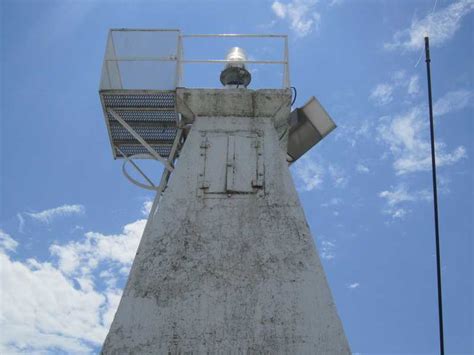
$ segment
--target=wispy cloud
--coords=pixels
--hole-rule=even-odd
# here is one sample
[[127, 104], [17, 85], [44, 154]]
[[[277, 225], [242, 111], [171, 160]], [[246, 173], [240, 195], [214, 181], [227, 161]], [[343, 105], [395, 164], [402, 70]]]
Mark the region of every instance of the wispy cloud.
[[323, 240], [321, 243], [321, 248], [320, 253], [322, 258], [326, 260], [331, 260], [335, 258], [335, 252], [336, 246], [334, 242], [326, 241], [328, 240]]
[[146, 218], [149, 215], [154, 201], [148, 200], [144, 202], [141, 211], [141, 212]]
[[374, 88], [370, 94], [369, 99], [373, 101], [377, 105], [381, 106], [385, 105], [389, 103], [393, 100], [393, 85], [386, 83], [382, 83], [384, 84], [379, 84]]
[[347, 288], [351, 289], [355, 289], [359, 287], [360, 285], [360, 283], [356, 282], [350, 284], [349, 285], [348, 283]]
[[411, 76], [408, 82], [407, 89], [408, 94], [411, 95], [415, 95], [419, 93], [420, 91], [419, 79], [418, 75], [414, 75], [412, 76]]
[[315, 10], [315, 6], [318, 0], [292, 0], [286, 3], [278, 1], [274, 1], [271, 6], [273, 13], [280, 19], [288, 21], [291, 29], [297, 36], [302, 37], [309, 35], [314, 30], [318, 28], [320, 20], [320, 14]]
[[349, 179], [348, 175], [345, 172], [342, 168], [336, 165], [332, 164], [328, 166], [328, 171], [333, 183], [334, 187], [339, 188], [344, 188], [347, 186]]
[[9, 234], [0, 229], [0, 250], [5, 251], [15, 251], [18, 245], [18, 242], [13, 239]]
[[435, 102], [434, 107], [434, 113], [436, 116], [440, 116], [448, 114], [452, 112], [458, 111], [473, 105], [474, 99], [474, 92], [462, 89], [458, 90], [449, 92]]
[[24, 231], [25, 223], [25, 219], [21, 213], [17, 213], [18, 225], [18, 231], [21, 233], [25, 232]]
[[390, 103], [394, 100], [394, 95], [396, 90], [403, 90], [407, 94], [411, 96], [417, 95], [420, 91], [419, 80], [419, 76], [415, 74], [410, 76], [403, 70], [399, 70], [394, 72], [391, 77], [387, 82], [378, 84], [373, 88], [368, 98], [374, 103], [379, 106], [384, 106]]
[[337, 130], [335, 135], [335, 139], [338, 140], [342, 139], [349, 143], [353, 148], [361, 141], [366, 141], [372, 137], [374, 123], [367, 119], [356, 124], [350, 125], [346, 125], [348, 124], [342, 126]]
[[342, 199], [338, 198], [331, 198], [329, 201], [329, 202], [322, 203], [321, 206], [322, 207], [338, 206], [339, 205], [342, 203]]
[[[398, 175], [429, 170], [431, 166], [430, 144], [427, 138], [427, 123], [425, 109], [424, 111], [418, 105], [407, 112], [402, 114], [397, 115], [393, 118], [384, 116], [378, 128], [378, 139], [388, 145], [389, 148], [394, 157], [393, 167]], [[445, 143], [439, 141], [436, 146], [437, 158], [437, 166], [451, 165], [466, 157], [466, 150], [462, 145], [447, 153]]]
[[334, 164], [327, 164], [321, 159], [315, 159], [310, 156], [312, 155], [305, 155], [296, 162], [293, 166], [294, 170], [293, 170], [296, 181], [296, 186], [299, 190], [306, 191], [310, 191], [321, 188], [322, 184], [326, 181], [332, 184], [336, 188], [345, 188], [349, 181], [349, 177], [341, 166]]
[[411, 51], [423, 48], [424, 42], [424, 38], [427, 34], [430, 38], [430, 43], [434, 46], [440, 46], [453, 37], [456, 32], [460, 28], [462, 19], [474, 9], [474, 0], [459, 0], [437, 11], [432, 13], [421, 19], [413, 19], [410, 27], [396, 32], [393, 37], [392, 41], [383, 45], [387, 50], [394, 50], [399, 49]]
[[26, 213], [27, 215], [36, 220], [43, 223], [51, 223], [55, 218], [74, 215], [80, 215], [85, 213], [85, 209], [83, 205], [76, 204], [70, 205], [66, 204], [55, 208], [49, 209], [39, 212], [30, 213]]
[[392, 216], [392, 218], [403, 218], [408, 214], [408, 210], [404, 207], [406, 203], [412, 203], [418, 201], [429, 201], [432, 199], [431, 192], [426, 189], [422, 190], [414, 191], [409, 191], [406, 185], [402, 184], [391, 188], [391, 190], [385, 190], [379, 193], [379, 197], [385, 200], [388, 206], [383, 210], [383, 213]]
[[401, 184], [396, 187], [392, 188], [392, 191], [386, 190], [379, 193], [379, 197], [386, 199], [389, 206], [395, 206], [404, 202], [412, 202], [422, 200], [431, 200], [431, 195], [430, 191], [426, 190], [422, 190], [413, 192], [408, 191], [407, 186]]
[[365, 174], [370, 172], [370, 169], [365, 165], [361, 163], [358, 163], [356, 166], [356, 171], [359, 173]]
[[297, 180], [297, 187], [305, 191], [311, 191], [320, 187], [323, 182], [324, 170], [321, 164], [317, 162], [308, 156], [304, 156], [294, 164], [294, 170]]

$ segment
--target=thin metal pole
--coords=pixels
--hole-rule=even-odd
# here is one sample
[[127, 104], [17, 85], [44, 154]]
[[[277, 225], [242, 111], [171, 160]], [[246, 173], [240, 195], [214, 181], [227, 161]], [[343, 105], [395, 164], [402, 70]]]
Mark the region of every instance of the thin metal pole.
[[284, 86], [285, 88], [289, 88], [290, 86], [290, 82], [289, 63], [289, 58], [288, 41], [288, 37], [285, 37], [284, 44], [285, 48], [284, 49], [284, 59], [285, 63], [284, 78]]
[[183, 34], [182, 37], [185, 38], [196, 38], [217, 37], [231, 37], [250, 38], [283, 38], [287, 37], [287, 35], [279, 34]]
[[443, 318], [442, 295], [441, 270], [440, 249], [439, 227], [438, 208], [437, 183], [436, 170], [435, 141], [432, 97], [431, 84], [430, 58], [429, 41], [429, 37], [425, 37], [425, 53], [427, 72], [428, 90], [430, 125], [431, 148], [432, 168], [433, 191], [434, 207], [435, 232], [436, 248], [437, 278], [438, 308], [439, 327], [440, 347], [440, 354], [444, 355], [444, 339]]

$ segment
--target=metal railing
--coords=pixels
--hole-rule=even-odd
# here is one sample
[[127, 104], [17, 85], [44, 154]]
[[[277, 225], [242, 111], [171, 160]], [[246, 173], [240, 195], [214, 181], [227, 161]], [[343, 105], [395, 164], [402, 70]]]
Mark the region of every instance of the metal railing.
[[[145, 29], [110, 29], [107, 42], [107, 48], [104, 60], [104, 68], [101, 80], [101, 89], [107, 88], [103, 81], [107, 79], [109, 88], [114, 89], [127, 89], [122, 82], [122, 77], [119, 63], [124, 62], [176, 62], [176, 72], [174, 78], [174, 87], [184, 86], [184, 65], [191, 64], [224, 64], [231, 61], [224, 59], [199, 59], [187, 58], [184, 54], [184, 40], [196, 38], [235, 38], [274, 39], [283, 41], [283, 55], [281, 60], [254, 60], [256, 59], [242, 61], [242, 63], [249, 64], [282, 65], [283, 69], [282, 88], [290, 88], [289, 56], [288, 51], [288, 36], [277, 34], [182, 34], [179, 30]], [[113, 35], [114, 32], [172, 32], [176, 32], [176, 48], [170, 55], [162, 56], [117, 55]], [[114, 85], [111, 79], [120, 84]], [[160, 44], [155, 44], [157, 49]], [[112, 70], [115, 74], [110, 73]], [[149, 46], [153, 46], [152, 42]], [[116, 78], [111, 76], [118, 76]]]

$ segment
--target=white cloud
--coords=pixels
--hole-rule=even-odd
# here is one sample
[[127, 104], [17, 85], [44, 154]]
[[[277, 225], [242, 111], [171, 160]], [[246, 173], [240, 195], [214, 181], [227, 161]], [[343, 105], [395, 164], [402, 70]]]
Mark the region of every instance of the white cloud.
[[[392, 119], [389, 116], [384, 118], [378, 128], [378, 139], [388, 145], [390, 150], [394, 157], [393, 167], [398, 175], [422, 171], [426, 171], [431, 169], [431, 161], [430, 144], [427, 137], [428, 130], [426, 112], [417, 106], [403, 114], [397, 115]], [[437, 166], [451, 165], [466, 157], [466, 151], [464, 147], [460, 146], [450, 152], [446, 152], [446, 145], [442, 142], [436, 143]]]
[[414, 75], [412, 76], [411, 76], [408, 82], [407, 89], [408, 94], [413, 95], [415, 95], [419, 93], [420, 92], [419, 79], [418, 75]]
[[431, 200], [431, 193], [427, 190], [422, 190], [414, 192], [409, 192], [406, 186], [401, 184], [396, 187], [391, 190], [392, 191], [386, 190], [379, 193], [379, 197], [386, 199], [389, 206], [395, 206], [399, 204], [407, 201], [412, 202], [422, 200]]
[[18, 229], [20, 233], [22, 233], [24, 232], [25, 220], [21, 213], [17, 213], [18, 225]]
[[15, 251], [18, 245], [18, 242], [17, 242], [8, 234], [1, 229], [0, 230], [0, 251]]
[[294, 174], [296, 178], [296, 185], [299, 190], [310, 191], [320, 188], [322, 185], [326, 176], [329, 178], [335, 188], [344, 188], [348, 185], [349, 178], [343, 169], [337, 165], [333, 164], [330, 164], [324, 167], [322, 161], [313, 159], [307, 155], [300, 158], [294, 165]]
[[133, 262], [134, 254], [137, 248], [147, 220], [142, 219], [126, 225], [123, 229], [122, 233], [117, 235], [106, 235], [95, 232], [86, 232], [84, 240], [69, 243], [64, 245], [54, 244], [50, 247], [51, 254], [58, 258], [58, 266], [61, 271], [68, 275], [87, 275], [101, 263], [106, 261], [121, 267], [127, 267], [126, 272]]
[[425, 201], [429, 201], [432, 199], [431, 192], [427, 189], [416, 191], [409, 191], [405, 185], [401, 184], [396, 187], [392, 187], [391, 190], [386, 190], [379, 193], [379, 197], [385, 199], [387, 204], [387, 208], [383, 210], [383, 213], [390, 215], [394, 218], [402, 218], [406, 216], [409, 212], [405, 208], [398, 206], [408, 202]]
[[154, 201], [148, 200], [144, 202], [142, 207], [141, 212], [147, 218], [150, 213], [153, 203], [153, 202]]
[[321, 249], [320, 253], [322, 258], [326, 260], [330, 260], [335, 258], [335, 251], [336, 247], [335, 243], [325, 240], [324, 239], [321, 243]]
[[372, 91], [369, 97], [373, 102], [380, 106], [385, 105], [389, 103], [393, 100], [393, 86], [389, 84], [385, 83], [381, 84], [378, 84]]
[[402, 86], [406, 84], [407, 76], [407, 74], [405, 70], [398, 70], [394, 72], [393, 72], [391, 76], [391, 80], [393, 84], [398, 86]]
[[0, 277], [2, 281], [1, 308], [1, 322], [0, 342], [7, 353], [25, 352], [32, 353], [45, 352], [49, 349], [56, 348], [69, 353], [90, 352], [90, 344], [99, 345], [105, 337], [109, 324], [104, 323], [103, 316], [104, 312], [109, 306], [107, 296], [92, 290], [84, 290], [74, 287], [73, 281], [69, 279], [50, 263], [41, 263], [31, 259], [26, 262], [17, 262], [10, 259], [8, 255], [0, 253]]
[[321, 207], [325, 207], [334, 206], [340, 205], [342, 203], [342, 199], [338, 198], [333, 198], [329, 200], [330, 201], [322, 204], [321, 203]]
[[356, 171], [363, 174], [371, 172], [370, 171], [370, 169], [365, 165], [361, 163], [358, 163], [356, 166]]
[[318, 0], [291, 0], [290, 2], [286, 3], [278, 1], [274, 1], [271, 6], [273, 12], [278, 18], [287, 20], [289, 22], [291, 30], [293, 30], [298, 37], [303, 37], [309, 34], [318, 27], [320, 21], [320, 17], [319, 13], [315, 11], [315, 6]]
[[[86, 233], [84, 240], [68, 243], [63, 245], [55, 244], [50, 247], [52, 258], [50, 262], [41, 262], [34, 259], [23, 261], [13, 261], [7, 253], [0, 251], [0, 278], [2, 285], [0, 308], [0, 349], [5, 353], [27, 352], [32, 353], [45, 353], [53, 350], [69, 353], [92, 353], [92, 347], [101, 345], [107, 333], [120, 300], [122, 291], [116, 288], [117, 277], [127, 274], [135, 254], [146, 220], [139, 220], [125, 226], [121, 234], [109, 235], [92, 232]], [[10, 237], [1, 239], [6, 241], [11, 251], [18, 244]], [[95, 281], [104, 281], [106, 290], [99, 290]]]
[[272, 9], [276, 16], [280, 18], [285, 18], [286, 16], [286, 5], [283, 4], [278, 1], [274, 1], [272, 5]]
[[370, 136], [372, 125], [368, 120], [364, 120], [354, 131], [353, 134], [358, 138], [369, 138]]
[[348, 176], [346, 174], [343, 169], [338, 166], [332, 164], [328, 166], [328, 170], [329, 174], [332, 179], [333, 185], [338, 188], [342, 188], [346, 187], [349, 180]]
[[408, 212], [408, 211], [403, 208], [392, 208], [394, 209], [389, 209], [385, 211], [386, 214], [390, 214], [394, 219], [397, 218], [401, 219], [405, 217]]
[[474, 100], [474, 93], [467, 90], [463, 89], [449, 92], [435, 102], [434, 107], [434, 116], [440, 116], [448, 114], [448, 113], [458, 111], [472, 105]]
[[389, 82], [377, 84], [370, 94], [369, 99], [377, 105], [382, 106], [386, 105], [390, 103], [394, 100], [394, 94], [396, 89], [400, 90], [401, 89], [405, 90], [410, 96], [414, 96], [419, 94], [420, 90], [419, 81], [419, 76], [415, 74], [409, 77], [404, 70], [400, 70], [394, 72]]
[[335, 137], [336, 140], [343, 139], [349, 143], [353, 147], [355, 147], [357, 143], [361, 141], [361, 140], [366, 141], [372, 137], [372, 132], [373, 124], [370, 120], [365, 120], [353, 125], [344, 125], [340, 127], [336, 130]]
[[432, 13], [421, 19], [413, 19], [409, 28], [401, 30], [395, 33], [393, 37], [392, 42], [383, 44], [385, 48], [391, 50], [401, 49], [406, 50], [418, 50], [423, 48], [424, 44], [424, 38], [427, 34], [430, 38], [430, 44], [434, 46], [440, 46], [453, 37], [456, 32], [460, 27], [462, 19], [474, 9], [474, 0], [459, 0], [437, 11]]
[[302, 156], [294, 165], [294, 170], [297, 180], [297, 186], [306, 191], [310, 191], [319, 188], [323, 182], [324, 170], [321, 164], [315, 161], [308, 156]]
[[30, 213], [25, 213], [29, 216], [34, 219], [43, 223], [51, 223], [53, 219], [59, 217], [84, 214], [85, 210], [84, 206], [78, 204], [70, 205], [66, 204], [55, 208], [45, 210], [40, 212]]
[[347, 288], [351, 289], [355, 289], [359, 287], [361, 285], [357, 282], [347, 285]]

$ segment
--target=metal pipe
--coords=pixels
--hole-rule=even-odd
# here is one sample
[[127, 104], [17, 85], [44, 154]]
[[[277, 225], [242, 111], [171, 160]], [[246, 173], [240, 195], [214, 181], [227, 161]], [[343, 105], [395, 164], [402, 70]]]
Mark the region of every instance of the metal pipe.
[[[118, 57], [120, 58], [108, 59], [104, 60], [107, 62], [130, 61], [178, 61], [177, 57], [169, 58], [171, 57]], [[184, 59], [179, 62], [184, 63], [232, 63], [232, 60], [220, 59], [197, 60], [189, 59]], [[287, 64], [287, 61], [265, 60], [243, 60], [242, 63], [249, 64]]]
[[289, 60], [288, 40], [287, 36], [285, 39], [284, 59], [285, 64], [284, 77], [284, 85], [282, 85], [286, 88], [289, 88], [290, 86], [290, 81], [289, 64], [288, 66]]
[[127, 155], [122, 152], [119, 148], [118, 146], [114, 147], [118, 150], [125, 160], [126, 161], [130, 162], [135, 168], [142, 176], [144, 178], [145, 178], [150, 185], [151, 187], [155, 188], [155, 186], [153, 182], [148, 177], [132, 159], [127, 157]]
[[113, 28], [109, 30], [112, 32], [129, 32], [133, 31], [144, 32], [180, 32], [180, 30], [178, 29], [159, 29], [141, 28]]
[[[244, 60], [240, 62], [242, 63], [247, 64], [285, 64], [288, 62], [284, 61], [263, 60]], [[219, 60], [216, 59], [212, 60], [184, 60], [181, 62], [186, 63], [230, 63], [234, 61], [230, 60]]]
[[287, 36], [288, 35], [268, 34], [184, 34], [180, 37], [187, 38], [197, 38], [218, 37], [232, 37], [251, 38], [286, 38]]
[[435, 237], [436, 249], [437, 284], [438, 304], [439, 333], [440, 343], [440, 354], [444, 355], [444, 333], [443, 318], [442, 295], [442, 284], [440, 248], [439, 223], [438, 212], [437, 180], [436, 169], [435, 139], [434, 128], [433, 108], [432, 101], [431, 79], [430, 60], [429, 37], [425, 37], [425, 58], [427, 71], [428, 91], [429, 109], [430, 127], [431, 149], [432, 171], [433, 196], [434, 204]]

